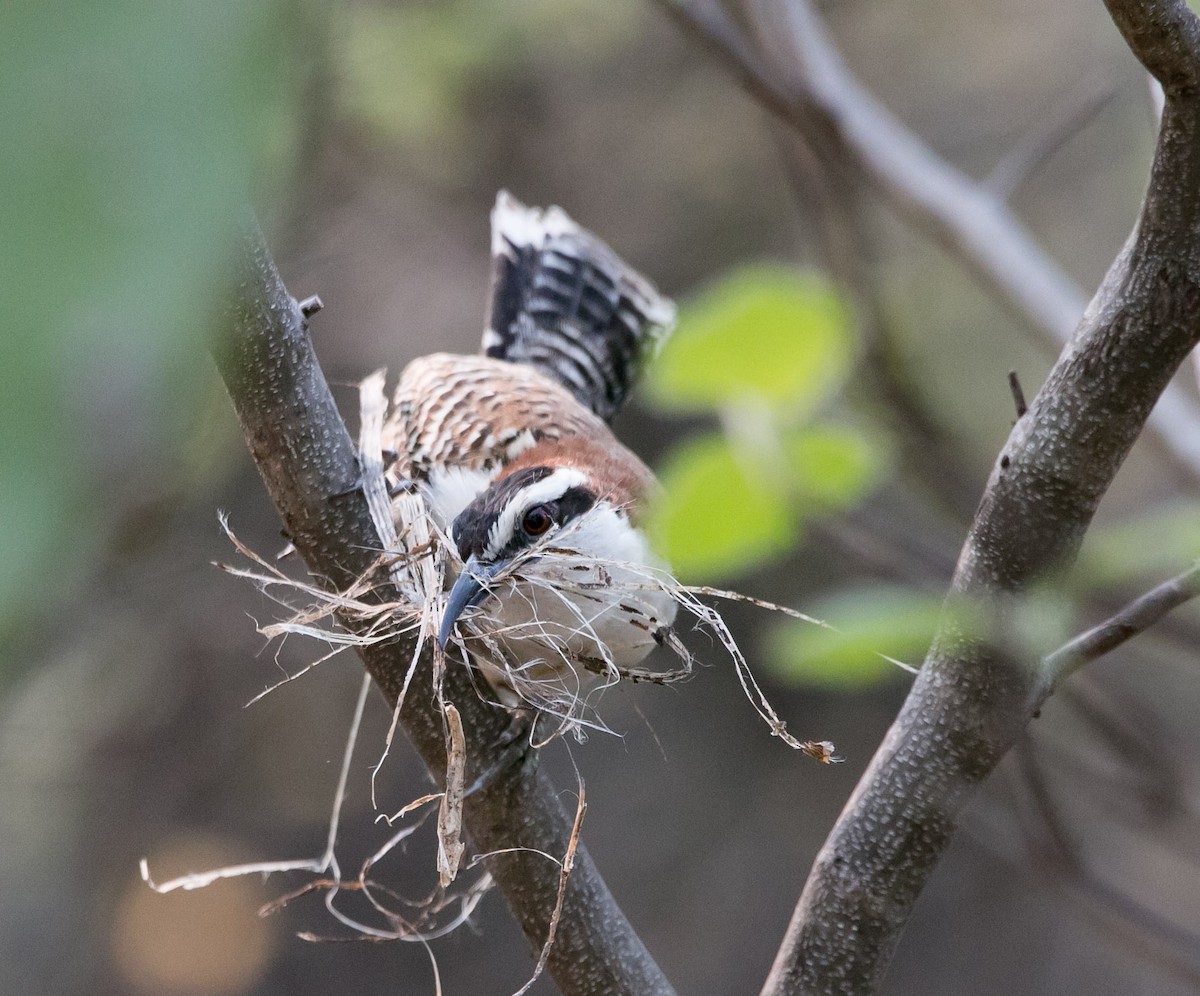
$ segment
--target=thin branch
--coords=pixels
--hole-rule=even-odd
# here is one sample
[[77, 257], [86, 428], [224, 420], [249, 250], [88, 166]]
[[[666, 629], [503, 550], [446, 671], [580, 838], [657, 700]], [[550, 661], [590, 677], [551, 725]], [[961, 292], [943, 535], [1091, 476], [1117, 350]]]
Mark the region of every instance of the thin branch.
[[1034, 169], [1042, 165], [1083, 128], [1113, 99], [1117, 92], [1112, 86], [1094, 87], [1076, 97], [1027, 135], [1000, 159], [981, 185], [1000, 201], [1006, 201]]
[[[244, 429], [247, 442], [290, 538], [314, 575], [334, 588], [343, 590], [375, 565], [379, 543], [361, 487], [355, 450], [313, 352], [300, 306], [286, 291], [256, 224], [250, 223], [240, 246], [236, 287], [214, 355]], [[533, 948], [541, 948], [560, 897], [560, 869], [537, 854], [565, 855], [573, 845], [573, 819], [564, 811], [550, 782], [538, 772], [535, 754], [496, 773], [465, 799], [463, 820], [476, 850], [493, 854], [486, 862]], [[618, 907], [582, 845], [574, 854], [574, 868], [562, 896], [557, 937], [547, 967], [563, 993], [632, 992], [670, 996], [672, 989]], [[495, 748], [510, 723], [510, 714], [479, 699], [464, 668], [450, 667], [444, 675], [444, 695], [461, 713], [466, 740], [467, 784], [495, 764]], [[399, 719], [437, 782], [444, 783], [446, 755], [443, 727], [435, 709], [431, 670], [426, 659], [413, 675]], [[398, 700], [415, 649], [412, 638], [362, 648], [363, 663], [390, 703]]]
[[1076, 637], [1046, 657], [1041, 665], [1047, 680], [1056, 686], [1084, 665], [1098, 659], [1149, 628], [1171, 611], [1200, 595], [1200, 562], [1189, 570], [1163, 583], [1136, 599], [1104, 622]]
[[[1084, 725], [1085, 736], [1056, 736], [1057, 758], [1075, 766], [1075, 771], [1086, 770], [1089, 786], [1099, 789], [1095, 796], [1115, 800], [1102, 783], [1121, 788], [1134, 799], [1139, 823], [1152, 816], [1165, 820], [1186, 808], [1187, 761], [1180, 753], [1158, 719], [1155, 708], [1128, 694], [1113, 694], [1094, 681], [1082, 677], [1061, 687], [1056, 693], [1076, 714]], [[1114, 772], [1102, 758], [1105, 754], [1120, 767]]]
[[[755, 0], [757, 35], [781, 52], [769, 61], [747, 40], [739, 24], [714, 0], [651, 0], [728, 69], [757, 103], [797, 132], [819, 154], [835, 145], [840, 168], [857, 170], [890, 208], [961, 262], [976, 281], [1022, 323], [1055, 343], [1067, 343], [1083, 312], [1086, 299], [1083, 289], [1058, 266], [997, 196], [937, 155], [859, 83], [848, 69], [808, 0]], [[1194, 478], [1200, 478], [1200, 409], [1186, 393], [1170, 385], [1151, 417], [1151, 425], [1173, 458]]]
[[926, 146], [852, 76], [811, 5], [803, 0], [757, 2], [755, 23], [760, 38], [770, 39], [776, 58], [766, 60], [745, 38], [739, 25], [717, 3], [700, 0], [653, 0], [730, 70], [756, 101], [816, 146], [835, 142], [844, 147], [847, 163], [862, 171], [888, 205], [964, 262], [978, 279], [1024, 320], [1062, 340], [1072, 331], [1085, 305], [1084, 293], [1036, 243], [1001, 202]]
[[[906, 702], [817, 857], [764, 990], [765, 996], [817, 993], [876, 993], [917, 899], [952, 838], [961, 812], [1043, 703], [1053, 686], [1041, 673], [956, 623], [955, 604], [988, 604], [1004, 632], [1029, 585], [1070, 566], [1099, 503], [1174, 373], [1200, 339], [1200, 103], [1168, 98], [1150, 179], [1138, 223], [1025, 416], [1017, 421], [996, 463], [957, 565], [943, 622]], [[829, 52], [812, 52], [811, 9], [798, 0], [788, 7], [810, 83], [825, 86], [814, 62]]]
[[864, 346], [860, 366], [864, 387], [880, 417], [895, 427], [901, 444], [901, 463], [914, 469], [921, 481], [936, 482], [926, 493], [937, 509], [947, 514], [957, 535], [961, 523], [969, 521], [977, 503], [977, 475], [969, 469], [959, 437], [946, 429], [940, 416], [917, 383], [908, 357], [898, 345], [894, 319], [884, 301], [875, 269], [876, 241], [864, 209], [869, 192], [854, 169], [839, 168], [826, 157], [819, 157], [790, 130], [777, 126], [774, 131], [783, 164], [798, 206], [810, 219], [808, 226], [822, 250], [825, 267], [851, 302]]

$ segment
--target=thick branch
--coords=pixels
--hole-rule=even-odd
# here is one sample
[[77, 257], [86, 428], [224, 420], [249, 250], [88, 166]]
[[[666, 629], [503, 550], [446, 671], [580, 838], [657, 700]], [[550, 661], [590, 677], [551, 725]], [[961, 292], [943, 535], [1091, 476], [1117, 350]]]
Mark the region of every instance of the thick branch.
[[[1098, 504], [1175, 370], [1200, 339], [1200, 106], [1168, 98], [1150, 181], [1138, 225], [1088, 308], [1077, 331], [1024, 416], [1018, 420], [994, 468], [954, 575], [950, 599], [992, 606], [1002, 626], [1012, 624], [1011, 606], [1031, 583], [1071, 563]], [[981, 782], [1017, 739], [1052, 687], [1039, 670], [1007, 658], [997, 647], [959, 631], [950, 611], [904, 706], [816, 860], [763, 993], [868, 993], [877, 991], [914, 904], [953, 835], [959, 815]]]
[[[372, 567], [379, 544], [361, 489], [355, 451], [314, 354], [300, 308], [285, 289], [256, 225], [249, 225], [241, 247], [237, 291], [225, 317], [224, 337], [214, 354], [245, 431], [247, 442], [291, 539], [313, 573], [335, 587], [344, 587]], [[520, 850], [490, 858], [487, 864], [534, 949], [543, 946], [559, 887], [560, 868], [536, 851], [562, 857], [567, 850], [573, 824], [549, 782], [537, 771], [536, 757], [509, 766], [465, 799], [465, 824], [477, 851]], [[669, 994], [673, 991], [623, 915], [583, 847], [578, 848], [548, 968], [565, 994]], [[451, 666], [445, 677], [446, 697], [460, 710], [467, 737], [467, 784], [496, 762], [493, 749], [511, 720], [506, 712], [480, 701], [465, 670]], [[424, 660], [408, 691], [400, 720], [436, 780], [444, 778], [445, 740], [432, 689], [431, 669]], [[363, 662], [390, 702], [395, 702], [415, 648], [409, 641], [365, 647]]]

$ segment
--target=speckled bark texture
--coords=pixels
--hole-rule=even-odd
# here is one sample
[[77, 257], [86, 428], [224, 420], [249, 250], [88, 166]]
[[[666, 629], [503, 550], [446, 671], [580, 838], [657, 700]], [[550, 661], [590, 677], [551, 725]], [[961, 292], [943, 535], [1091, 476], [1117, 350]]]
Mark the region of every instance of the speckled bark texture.
[[[1109, 11], [1137, 56], [1164, 84], [1166, 102], [1153, 168], [1139, 221], [1054, 368], [999, 454], [954, 575], [950, 598], [984, 606], [1001, 623], [1027, 586], [1069, 566], [1102, 498], [1168, 381], [1200, 338], [1200, 102], [1197, 98], [1200, 24], [1183, 3], [1108, 1]], [[816, 861], [763, 994], [866, 994], [877, 992], [914, 905], [952, 836], [959, 816], [977, 788], [1015, 741], [1049, 692], [1050, 680], [1035, 661], [1014, 659], [999, 647], [945, 623], [908, 698]]]
[[[243, 241], [236, 288], [215, 355], [257, 465], [289, 535], [312, 573], [334, 587], [344, 587], [371, 567], [379, 543], [360, 487], [355, 451], [314, 354], [300, 310], [283, 285], [256, 226], [250, 224]], [[673, 991], [613, 899], [583, 846], [578, 848], [548, 969], [563, 993], [580, 996], [669, 994]], [[521, 847], [560, 856], [566, 853], [573, 823], [547, 779], [529, 759], [506, 768], [489, 786], [466, 797], [465, 822], [473, 845], [479, 853]], [[487, 864], [535, 951], [543, 946], [559, 886], [559, 867], [527, 850], [491, 858]], [[460, 710], [466, 732], [468, 784], [496, 761], [491, 750], [511, 722], [508, 713], [481, 702], [464, 670], [451, 667], [445, 677], [446, 698]], [[428, 659], [419, 668], [407, 694], [401, 722], [437, 782], [444, 778], [445, 744], [442, 722], [435, 705]], [[366, 667], [389, 701], [396, 701], [413, 649], [411, 643], [368, 646], [362, 654]]]

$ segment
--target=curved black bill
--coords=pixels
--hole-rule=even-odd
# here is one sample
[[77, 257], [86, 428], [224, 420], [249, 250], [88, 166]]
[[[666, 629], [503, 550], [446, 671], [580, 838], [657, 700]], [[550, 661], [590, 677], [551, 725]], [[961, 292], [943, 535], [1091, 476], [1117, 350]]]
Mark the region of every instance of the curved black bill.
[[444, 649], [455, 623], [460, 615], [466, 608], [477, 604], [488, 594], [487, 583], [499, 570], [502, 565], [487, 565], [480, 562], [473, 554], [465, 564], [462, 572], [456, 580], [449, 593], [437, 639], [439, 648]]

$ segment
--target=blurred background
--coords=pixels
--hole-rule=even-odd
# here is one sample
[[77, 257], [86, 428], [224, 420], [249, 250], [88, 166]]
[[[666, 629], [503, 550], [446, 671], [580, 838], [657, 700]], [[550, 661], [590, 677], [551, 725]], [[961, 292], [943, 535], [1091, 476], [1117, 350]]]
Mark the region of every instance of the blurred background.
[[[257, 692], [320, 656], [317, 644], [265, 645], [254, 625], [278, 620], [280, 609], [210, 563], [235, 556], [216, 519], [224, 509], [241, 540], [268, 556], [283, 540], [207, 353], [239, 208], [255, 203], [291, 293], [323, 297], [313, 340], [349, 417], [360, 377], [431, 350], [475, 351], [488, 284], [488, 211], [500, 187], [533, 204], [559, 203], [682, 303], [680, 335], [617, 428], [669, 486], [655, 532], [685, 580], [729, 587], [828, 619], [836, 634], [735, 604], [725, 614], [779, 713], [799, 737], [833, 740], [846, 763], [822, 768], [771, 738], [719, 656], [684, 686], [615, 688], [603, 702], [614, 735], [546, 750], [563, 790], [587, 781], [585, 840], [627, 914], [682, 994], [757, 992], [813, 857], [904, 696], [909, 677], [878, 655], [919, 663], [976, 500], [1015, 415], [1005, 377], [1015, 369], [1032, 397], [1057, 351], [987, 294], [960, 264], [870, 198], [855, 201], [856, 285], [832, 261], [823, 196], [795, 143], [655, 6], [635, 0], [269, 2], [38, 4], [19, 2], [0, 15], [0, 337], [0, 506], [6, 540], [0, 575], [0, 992], [30, 994], [433, 993], [429, 955], [419, 944], [304, 943], [297, 932], [347, 937], [311, 895], [264, 919], [258, 906], [304, 883], [304, 875], [235, 879], [195, 893], [153, 894], [137, 875], [142, 856], [158, 879], [234, 862], [319, 856], [361, 669], [352, 655], [333, 659], [247, 708]], [[1192, 607], [1071, 681], [989, 783], [916, 911], [888, 977], [887, 993], [1180, 993], [1200, 991], [1197, 611]], [[1038, 241], [1089, 294], [1132, 227], [1153, 149], [1154, 115], [1146, 80], [1098, 3], [833, 0], [821, 9], [852, 70], [939, 154], [978, 180], [1033, 149], [1007, 203]], [[1194, 474], [1148, 437], [1130, 457], [1071, 578], [1032, 611], [1020, 638], [1041, 653], [1192, 562], [1200, 548]], [[447, 994], [514, 992], [534, 960], [497, 894], [485, 898], [470, 926], [432, 945]], [[351, 779], [339, 853], [352, 870], [385, 839], [368, 794], [390, 713], [371, 698]], [[379, 808], [392, 812], [429, 784], [403, 744], [382, 768]], [[390, 856], [379, 875], [410, 895], [429, 888], [429, 842]]]

